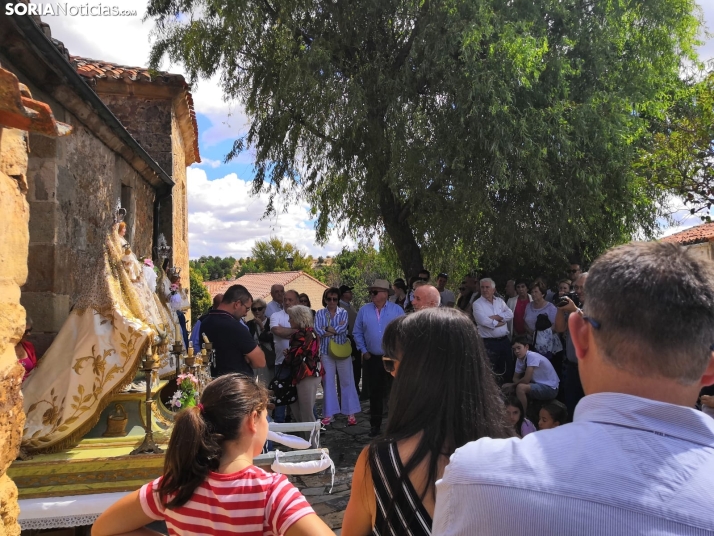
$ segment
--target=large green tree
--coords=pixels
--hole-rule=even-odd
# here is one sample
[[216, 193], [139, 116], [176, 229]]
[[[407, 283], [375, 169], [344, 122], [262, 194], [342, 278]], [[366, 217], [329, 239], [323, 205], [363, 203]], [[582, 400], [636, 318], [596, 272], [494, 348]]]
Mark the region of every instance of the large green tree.
[[461, 245], [493, 256], [525, 252], [539, 259], [576, 250], [588, 255], [639, 232], [650, 233], [655, 225], [658, 190], [631, 170], [650, 117], [662, 116], [670, 86], [677, 83], [682, 62], [695, 56], [693, 48], [698, 29], [695, 0], [539, 0], [446, 0], [149, 0], [148, 16], [155, 19], [158, 37], [150, 58], [156, 68], [165, 56], [184, 65], [192, 81], [219, 72], [226, 96], [242, 100], [251, 123], [246, 137], [237, 140], [227, 159], [252, 146], [256, 160], [255, 191], [290, 192], [307, 200], [315, 210], [317, 239], [324, 241], [333, 230], [359, 238], [388, 234], [404, 272], [415, 273], [423, 264], [422, 251], [445, 252]]
[[646, 179], [661, 186], [673, 194], [681, 197], [693, 215], [698, 212], [703, 220], [711, 221], [710, 211], [714, 203], [714, 62], [707, 71], [695, 71], [685, 82], [682, 88], [673, 95], [673, 104], [666, 116], [653, 121], [653, 130], [642, 150], [638, 170]]
[[[251, 250], [251, 261], [257, 272], [278, 272], [292, 270], [312, 273], [312, 257], [300, 251], [298, 247], [291, 243], [283, 241], [276, 237], [271, 237], [267, 240], [257, 240]], [[292, 259], [292, 268], [290, 265], [289, 258]]]
[[201, 272], [192, 267], [189, 268], [190, 283], [191, 313], [192, 322], [194, 322], [212, 306], [211, 297], [203, 282], [204, 280]]

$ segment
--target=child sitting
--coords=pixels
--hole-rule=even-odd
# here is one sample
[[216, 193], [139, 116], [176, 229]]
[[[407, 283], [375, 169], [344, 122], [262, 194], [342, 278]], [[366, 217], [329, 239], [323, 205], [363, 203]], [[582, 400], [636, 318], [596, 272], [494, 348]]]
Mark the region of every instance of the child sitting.
[[305, 536], [334, 534], [315, 513], [300, 492], [282, 474], [268, 473], [253, 465], [253, 457], [260, 454], [268, 433], [267, 410], [268, 394], [263, 386], [244, 375], [228, 374], [215, 379], [205, 388], [198, 406], [185, 409], [178, 414], [165, 456], [164, 475], [118, 501], [99, 517], [92, 528], [92, 536], [126, 534], [158, 534], [143, 527], [155, 520], [165, 520], [170, 535], [196, 535], [235, 534]]
[[512, 383], [503, 384], [502, 388], [505, 394], [515, 393], [524, 410], [528, 409], [528, 395], [537, 400], [552, 400], [557, 396], [559, 384], [558, 376], [549, 360], [542, 355], [530, 350], [530, 343], [527, 336], [517, 336], [513, 338], [512, 348], [517, 360]]
[[506, 407], [507, 415], [518, 437], [522, 438], [530, 433], [535, 432], [536, 428], [530, 420], [526, 418], [523, 408], [519, 400], [514, 397], [509, 397], [506, 403]]
[[568, 422], [568, 411], [566, 406], [559, 401], [553, 400], [542, 406], [539, 413], [539, 430], [552, 429]]

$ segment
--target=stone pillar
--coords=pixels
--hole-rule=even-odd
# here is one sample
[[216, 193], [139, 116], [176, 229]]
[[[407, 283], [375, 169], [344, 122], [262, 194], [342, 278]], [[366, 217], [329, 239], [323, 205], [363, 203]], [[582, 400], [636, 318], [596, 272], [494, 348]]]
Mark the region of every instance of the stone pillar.
[[25, 325], [25, 310], [20, 304], [20, 286], [26, 281], [29, 234], [29, 207], [25, 198], [26, 188], [25, 178], [27, 169], [27, 132], [5, 128], [0, 125], [0, 221], [0, 520], [0, 536], [21, 534], [17, 520], [19, 509], [17, 502], [17, 488], [5, 473], [7, 469], [17, 456], [25, 420], [20, 389], [24, 370], [18, 363], [14, 348], [23, 334]]
[[0, 321], [0, 536], [20, 536], [20, 527], [17, 521], [19, 514], [17, 487], [5, 472], [18, 455], [25, 421], [21, 389], [24, 369], [18, 362], [14, 348], [24, 334], [26, 315], [20, 301], [20, 287], [26, 282], [28, 271], [29, 219], [30, 214], [27, 199], [28, 131], [37, 131], [49, 136], [59, 136], [71, 133], [71, 127], [55, 121], [48, 105], [32, 100], [26, 87], [20, 85], [16, 77], [0, 67], [0, 215]]

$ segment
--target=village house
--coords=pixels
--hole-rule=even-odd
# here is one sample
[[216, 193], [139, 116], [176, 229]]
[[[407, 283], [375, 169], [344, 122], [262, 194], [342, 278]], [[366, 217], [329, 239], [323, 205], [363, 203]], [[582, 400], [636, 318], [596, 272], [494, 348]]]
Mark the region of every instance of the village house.
[[707, 260], [714, 260], [714, 222], [701, 224], [663, 238], [661, 240], [667, 242], [679, 243], [695, 254], [699, 258]]
[[37, 17], [12, 15], [0, 18], [0, 63], [28, 86], [35, 98], [48, 103], [57, 119], [72, 126], [73, 135], [61, 138], [48, 138], [30, 133], [27, 178], [30, 213], [30, 238], [27, 281], [23, 287], [21, 301], [34, 321], [33, 340], [40, 356], [49, 346], [64, 322], [88, 275], [86, 269], [101, 252], [104, 234], [110, 229], [118, 199], [126, 210], [127, 238], [137, 256], [153, 257], [159, 236], [163, 235], [172, 250], [172, 264], [188, 274], [188, 239], [186, 167], [199, 160], [197, 127], [191, 94], [184, 78], [178, 75], [119, 65], [70, 55], [62, 43], [52, 38], [50, 27]]
[[[231, 286], [237, 284], [245, 286], [255, 300], [262, 299], [267, 303], [273, 301], [269, 291], [274, 284], [283, 285], [285, 290], [295, 290], [299, 293], [306, 293], [310, 299], [312, 309], [317, 310], [322, 308], [322, 296], [327, 286], [313, 277], [301, 271], [289, 271], [287, 272], [275, 272], [246, 274], [234, 280], [226, 281], [209, 281], [203, 282], [212, 298], [219, 293], [223, 293]], [[249, 312], [246, 320], [252, 319], [252, 313]]]

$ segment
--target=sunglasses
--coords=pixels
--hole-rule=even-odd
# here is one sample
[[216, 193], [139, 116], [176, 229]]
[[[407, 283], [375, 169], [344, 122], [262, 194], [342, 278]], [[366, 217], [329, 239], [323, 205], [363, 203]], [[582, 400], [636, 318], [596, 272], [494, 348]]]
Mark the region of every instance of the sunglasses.
[[399, 360], [387, 356], [383, 356], [382, 361], [384, 368], [386, 372], [391, 373], [395, 371], [398, 367]]
[[324, 301], [329, 302], [337, 302], [339, 301], [338, 298], [334, 297], [328, 297], [324, 299], [326, 300]]
[[428, 281], [430, 279], [427, 277], [418, 277], [418, 280], [424, 281]]
[[381, 292], [389, 292], [386, 290], [374, 290], [370, 291], [370, 293], [372, 296], [376, 296]]
[[575, 273], [579, 271], [579, 269], [569, 269], [568, 272], [571, 273]]
[[257, 312], [261, 311], [265, 309], [265, 307], [252, 307], [251, 310], [253, 312]]

